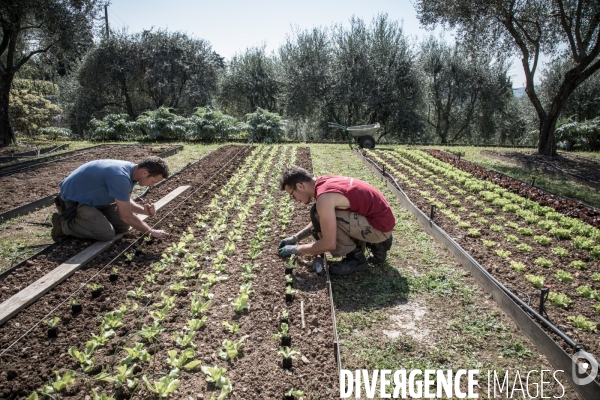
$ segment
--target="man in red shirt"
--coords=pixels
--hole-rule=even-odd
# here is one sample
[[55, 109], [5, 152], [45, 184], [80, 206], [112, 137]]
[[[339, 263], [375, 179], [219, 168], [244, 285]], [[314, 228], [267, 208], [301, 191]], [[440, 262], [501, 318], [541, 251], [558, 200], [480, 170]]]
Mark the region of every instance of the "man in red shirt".
[[[372, 254], [369, 260], [374, 263], [383, 262], [392, 243], [392, 231], [395, 225], [395, 219], [392, 211], [383, 194], [367, 183], [352, 177], [329, 175], [314, 178], [307, 170], [294, 166], [284, 170], [280, 179], [280, 189], [285, 191], [295, 200], [308, 205], [314, 197], [315, 203], [311, 210], [311, 223], [304, 229], [293, 236], [282, 240], [279, 247], [279, 255], [284, 256], [295, 254], [321, 254], [328, 251], [335, 257], [346, 256], [339, 262], [330, 264], [329, 273], [339, 275], [345, 275], [369, 269], [363, 250], [363, 243], [369, 248]], [[296, 244], [312, 233], [317, 240], [309, 244]]]

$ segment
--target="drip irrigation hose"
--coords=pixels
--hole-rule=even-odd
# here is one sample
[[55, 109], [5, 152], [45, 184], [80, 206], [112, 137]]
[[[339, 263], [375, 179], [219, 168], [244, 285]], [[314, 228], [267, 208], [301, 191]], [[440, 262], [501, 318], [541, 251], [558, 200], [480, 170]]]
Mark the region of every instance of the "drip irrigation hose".
[[[514, 301], [534, 317], [543, 325], [566, 342], [574, 351], [582, 348], [582, 346], [574, 341], [567, 335], [545, 318], [527, 304], [500, 282], [484, 268], [479, 263], [475, 262], [485, 276], [502, 290], [507, 295]], [[376, 162], [372, 160], [364, 154], [360, 152], [357, 153], [374, 166], [379, 172], [383, 169], [379, 167]], [[386, 173], [385, 177], [389, 178], [400, 192], [404, 193], [394, 177]]]
[[[48, 318], [60, 307], [67, 303], [76, 294], [85, 287], [85, 285], [97, 276], [139, 241], [139, 240], [147, 235], [149, 231], [148, 231], [137, 237], [134, 241], [87, 280], [81, 284], [78, 289], [74, 291], [42, 318], [35, 323], [24, 333], [0, 353], [0, 357], [1, 357], [18, 342], [25, 337], [41, 324], [43, 320]], [[150, 228], [152, 229], [160, 223], [168, 216], [176, 210], [186, 201], [205, 186], [226, 167], [229, 166], [246, 147], [241, 147], [241, 149], [225, 164], [200, 186], [184, 199], [175, 207], [167, 213]]]

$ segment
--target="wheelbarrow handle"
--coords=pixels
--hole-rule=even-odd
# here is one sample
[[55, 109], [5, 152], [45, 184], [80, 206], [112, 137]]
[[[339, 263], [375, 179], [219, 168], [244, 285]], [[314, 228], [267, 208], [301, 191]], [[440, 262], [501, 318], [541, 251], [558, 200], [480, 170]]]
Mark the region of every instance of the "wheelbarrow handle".
[[345, 131], [347, 130], [347, 127], [341, 125], [333, 122], [328, 122], [328, 126], [331, 127], [341, 129]]

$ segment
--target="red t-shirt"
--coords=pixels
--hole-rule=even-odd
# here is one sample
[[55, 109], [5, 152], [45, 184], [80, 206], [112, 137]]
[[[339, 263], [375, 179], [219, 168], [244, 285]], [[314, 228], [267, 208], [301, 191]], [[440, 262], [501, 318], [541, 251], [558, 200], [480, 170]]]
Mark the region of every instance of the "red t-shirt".
[[365, 217], [372, 227], [382, 232], [387, 232], [392, 231], [396, 223], [395, 218], [391, 209], [383, 194], [374, 187], [365, 182], [355, 178], [331, 175], [317, 177], [315, 184], [315, 201], [322, 193], [337, 193], [341, 194], [347, 198], [350, 204], [350, 211], [354, 212]]

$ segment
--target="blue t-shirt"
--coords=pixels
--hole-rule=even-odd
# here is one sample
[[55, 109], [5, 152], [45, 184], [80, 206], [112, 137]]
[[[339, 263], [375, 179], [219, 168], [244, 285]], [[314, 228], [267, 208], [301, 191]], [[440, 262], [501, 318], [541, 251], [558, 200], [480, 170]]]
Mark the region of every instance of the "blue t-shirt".
[[107, 160], [97, 160], [86, 163], [80, 166], [59, 184], [61, 197], [64, 201], [77, 202], [92, 206], [98, 206], [107, 205], [115, 202], [115, 200], [124, 201], [129, 201], [132, 190], [135, 183], [132, 178], [135, 164], [127, 161], [115, 160], [105, 159]]

